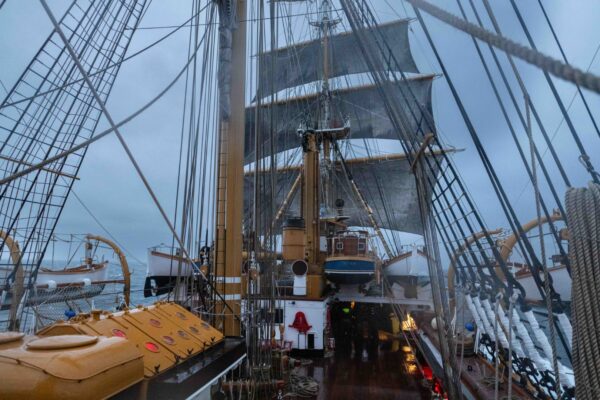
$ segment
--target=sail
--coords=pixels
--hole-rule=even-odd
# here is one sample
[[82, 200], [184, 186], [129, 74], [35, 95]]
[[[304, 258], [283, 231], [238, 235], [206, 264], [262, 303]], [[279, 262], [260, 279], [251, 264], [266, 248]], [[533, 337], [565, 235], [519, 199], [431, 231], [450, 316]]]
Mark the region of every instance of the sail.
[[[403, 157], [394, 157], [387, 159], [366, 159], [359, 162], [347, 161], [347, 166], [350, 170], [357, 186], [366, 199], [374, 214], [375, 220], [381, 228], [417, 234], [422, 234], [423, 230], [420, 218], [418, 198], [414, 176], [411, 172], [410, 163]], [[342, 198], [345, 203], [343, 214], [349, 218], [345, 223], [349, 226], [370, 226], [365, 212], [348, 182], [346, 174], [339, 162], [334, 169], [334, 178], [337, 193], [334, 193], [335, 198]], [[275, 205], [272, 210], [259, 206], [259, 220], [269, 220], [271, 214], [275, 215], [286, 197], [300, 171], [299, 168], [292, 167], [281, 169], [277, 172], [274, 197]], [[250, 172], [245, 178], [244, 202], [245, 206], [245, 215], [252, 215], [252, 208], [254, 192], [253, 176]], [[284, 216], [299, 216], [301, 212], [300, 207], [300, 189], [290, 201]], [[258, 201], [262, 206], [271, 204], [271, 191], [268, 185], [264, 185], [258, 192]], [[279, 227], [282, 221], [278, 221]]]
[[[387, 115], [385, 104], [376, 85], [365, 85], [346, 89], [332, 90], [332, 113], [335, 126], [343, 126], [344, 120], [348, 118], [351, 126], [349, 139], [365, 138], [386, 139], [398, 139], [399, 135]], [[261, 105], [259, 129], [260, 135], [259, 148], [265, 149], [263, 154], [267, 154], [272, 147], [275, 153], [298, 147], [302, 144], [296, 132], [302, 121], [309, 126], [314, 126], [319, 117], [319, 94], [304, 96]], [[411, 131], [417, 133], [420, 127], [429, 133], [434, 129], [425, 128], [425, 113], [432, 122], [431, 97], [432, 82], [435, 75], [424, 75], [403, 81], [399, 85], [387, 83], [392, 86], [391, 92], [397, 104], [401, 104], [409, 119]], [[256, 143], [256, 106], [246, 107], [245, 152], [245, 164], [254, 161], [254, 150]], [[275, 142], [272, 146], [270, 138], [272, 132]]]
[[[258, 92], [261, 98], [288, 88], [294, 87], [321, 80], [323, 67], [321, 62], [322, 44], [320, 38], [267, 52], [260, 54], [260, 70]], [[334, 61], [330, 67], [329, 74], [330, 78], [346, 75], [364, 73], [370, 71], [361, 54], [360, 48], [352, 32], [344, 32], [330, 37], [329, 41], [332, 54], [329, 55]], [[386, 56], [395, 58], [403, 72], [417, 73], [418, 70], [410, 50], [408, 35], [409, 20], [400, 20], [380, 25], [377, 28], [385, 39], [384, 43], [389, 47]], [[367, 35], [367, 46], [377, 46], [375, 39], [378, 35]], [[377, 65], [387, 65], [383, 57]], [[380, 58], [385, 53], [377, 52]]]

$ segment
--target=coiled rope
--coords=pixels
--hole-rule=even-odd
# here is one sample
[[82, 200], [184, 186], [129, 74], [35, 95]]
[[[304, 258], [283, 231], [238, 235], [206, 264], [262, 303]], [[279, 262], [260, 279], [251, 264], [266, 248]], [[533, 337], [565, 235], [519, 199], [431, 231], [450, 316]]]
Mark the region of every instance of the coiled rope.
[[289, 397], [295, 395], [299, 397], [306, 398], [312, 398], [318, 395], [319, 390], [319, 386], [318, 382], [314, 379], [310, 377], [305, 376], [292, 372], [289, 377], [288, 387], [289, 391], [284, 397]]
[[600, 293], [600, 275], [597, 271], [600, 266], [600, 185], [591, 183], [588, 188], [568, 188], [566, 195], [566, 210], [569, 223], [570, 247], [569, 255], [572, 267], [572, 302], [573, 362], [576, 385], [575, 389], [577, 399], [600, 399], [600, 336], [597, 331], [600, 323], [600, 305], [598, 301], [598, 293]]

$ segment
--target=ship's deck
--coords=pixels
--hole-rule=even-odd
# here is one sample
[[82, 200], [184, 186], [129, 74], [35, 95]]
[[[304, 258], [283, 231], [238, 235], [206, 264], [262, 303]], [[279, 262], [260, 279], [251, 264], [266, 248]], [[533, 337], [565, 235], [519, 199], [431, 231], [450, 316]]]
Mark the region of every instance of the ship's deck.
[[[461, 374], [461, 380], [466, 398], [489, 399], [495, 396], [494, 386], [495, 376], [495, 368], [488, 362], [479, 357], [464, 357], [462, 361]], [[430, 323], [434, 316], [434, 313], [423, 313], [413, 315], [421, 331], [420, 336], [422, 345], [425, 352], [424, 356], [430, 364], [435, 372], [441, 377], [443, 373], [442, 367], [439, 363], [441, 357], [439, 354], [439, 341], [437, 332], [433, 329]], [[521, 386], [513, 381], [512, 390], [512, 396], [521, 399], [532, 399], [533, 397]], [[499, 394], [500, 398], [506, 398], [508, 395], [508, 386], [503, 378], [499, 384]], [[457, 355], [455, 360], [458, 366], [460, 363], [460, 357]]]
[[236, 338], [226, 338], [223, 342], [204, 352], [192, 358], [185, 361], [153, 379], [146, 379], [113, 397], [112, 400], [124, 400], [128, 399], [147, 400], [152, 399], [171, 400], [191, 398], [209, 398], [210, 385], [219, 377], [241, 361], [246, 356], [246, 348], [244, 340]]
[[353, 349], [343, 350], [339, 349], [330, 357], [314, 359], [310, 365], [300, 367], [296, 370], [300, 375], [310, 376], [319, 382], [319, 394], [316, 399], [359, 399], [363, 400], [372, 399], [384, 400], [389, 399], [431, 399], [430, 390], [420, 384], [423, 378], [400, 341], [380, 344], [377, 349], [369, 351], [365, 349], [357, 354]]

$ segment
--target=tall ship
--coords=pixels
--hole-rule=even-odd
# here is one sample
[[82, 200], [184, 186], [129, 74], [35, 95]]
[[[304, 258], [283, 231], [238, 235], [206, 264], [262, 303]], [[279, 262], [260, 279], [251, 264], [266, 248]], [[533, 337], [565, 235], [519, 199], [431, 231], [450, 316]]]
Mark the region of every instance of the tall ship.
[[[287, 399], [447, 399], [599, 399], [598, 273], [600, 241], [600, 176], [596, 154], [600, 133], [596, 120], [600, 79], [592, 69], [597, 49], [587, 70], [579, 69], [566, 58], [569, 52], [553, 19], [556, 6], [541, 2], [508, 2], [501, 7], [486, 0], [457, 0], [456, 7], [422, 0], [372, 2], [367, 0], [190, 0], [186, 5], [137, 0], [75, 0], [64, 6], [41, 0], [38, 8], [50, 31], [20, 74], [0, 73], [6, 96], [0, 100], [0, 389], [1, 399]], [[77, 192], [78, 182], [95, 176], [83, 160], [102, 158], [99, 141], [111, 135], [139, 184], [128, 186], [115, 204], [112, 190], [99, 183], [93, 194], [99, 209], [118, 216], [103, 221]], [[135, 82], [167, 65], [175, 72], [135, 110], [130, 100], [157, 83], [131, 90]], [[31, 12], [23, 3], [0, 0], [0, 32], [8, 31], [1, 22]], [[133, 140], [128, 123], [146, 118], [158, 132], [149, 132], [143, 143]], [[541, 25], [557, 51], [547, 55], [537, 32]], [[167, 110], [176, 110], [168, 132], [162, 131]], [[74, 226], [71, 217], [75, 200], [83, 213]], [[63, 226], [100, 232], [64, 234]], [[175, 26], [167, 18], [170, 14], [184, 16]], [[142, 217], [134, 222], [119, 209]], [[135, 78], [128, 67], [142, 65]], [[185, 47], [183, 58], [171, 56]], [[83, 228], [83, 216], [94, 223]], [[142, 243], [150, 237], [163, 243]]]

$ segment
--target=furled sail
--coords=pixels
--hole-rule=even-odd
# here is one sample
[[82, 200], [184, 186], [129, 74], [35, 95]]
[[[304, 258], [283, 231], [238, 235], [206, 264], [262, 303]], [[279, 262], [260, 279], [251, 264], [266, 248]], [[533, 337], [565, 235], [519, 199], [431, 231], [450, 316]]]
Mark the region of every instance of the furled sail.
[[[345, 118], [349, 118], [351, 127], [349, 139], [365, 138], [386, 139], [398, 139], [399, 135], [387, 115], [385, 104], [380, 95], [378, 88], [374, 85], [366, 85], [332, 91], [334, 126], [343, 126]], [[300, 146], [301, 142], [296, 131], [302, 122], [314, 127], [319, 117], [319, 93], [280, 101], [261, 105], [259, 129], [260, 135], [259, 148], [271, 149], [270, 136], [273, 128], [275, 144], [273, 148], [276, 153]], [[432, 115], [431, 104], [431, 91], [434, 75], [423, 75], [407, 79], [400, 84], [387, 83], [394, 86], [391, 91], [397, 103], [402, 105], [411, 125], [410, 129], [416, 133], [421, 128], [426, 132], [434, 131], [426, 123], [425, 114]], [[246, 107], [245, 164], [254, 161], [254, 150], [256, 143], [256, 114], [255, 106]], [[270, 126], [273, 120], [274, 126]]]
[[[322, 66], [317, 60], [321, 60], [322, 44], [320, 38], [267, 52], [260, 54], [260, 70], [258, 92], [262, 98], [285, 89], [321, 80]], [[330, 78], [346, 75], [370, 72], [366, 64], [352, 32], [344, 32], [330, 37], [331, 55], [335, 60], [331, 65], [329, 73]], [[408, 28], [409, 20], [399, 20], [390, 23], [379, 25], [377, 28], [385, 39], [385, 43], [389, 48], [386, 56], [395, 58], [403, 72], [418, 73], [417, 67], [411, 53], [408, 38]], [[367, 35], [368, 46], [376, 46], [374, 35]], [[380, 65], [386, 65], [386, 60], [382, 59]], [[382, 57], [382, 52], [376, 53]]]
[[[393, 157], [388, 159], [375, 158], [365, 159], [360, 162], [347, 161], [347, 165], [350, 170], [357, 185], [367, 200], [374, 213], [375, 219], [381, 228], [417, 234], [422, 234], [422, 225], [420, 219], [418, 199], [414, 175], [411, 173], [410, 164], [404, 157]], [[365, 218], [365, 213], [348, 183], [346, 174], [339, 163], [334, 170], [334, 179], [336, 183], [336, 189], [335, 198], [342, 198], [345, 203], [343, 214], [350, 218], [344, 222], [350, 226], [369, 226], [369, 221]], [[282, 204], [299, 173], [299, 168], [281, 168], [277, 173], [275, 192], [275, 213]], [[251, 215], [251, 210], [254, 192], [252, 174], [247, 174], [245, 181], [245, 215]], [[290, 203], [285, 216], [300, 216], [300, 191], [298, 191]], [[271, 190], [267, 187], [263, 187], [259, 192], [259, 205], [271, 204]], [[260, 220], [268, 219], [271, 210], [259, 208]]]

